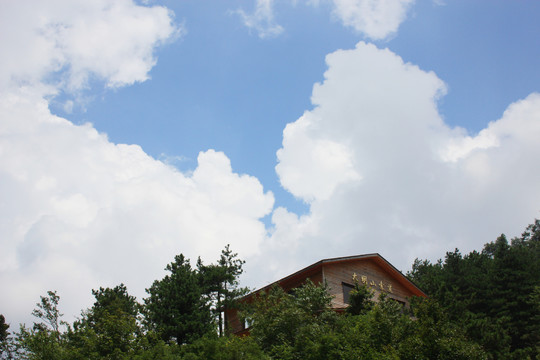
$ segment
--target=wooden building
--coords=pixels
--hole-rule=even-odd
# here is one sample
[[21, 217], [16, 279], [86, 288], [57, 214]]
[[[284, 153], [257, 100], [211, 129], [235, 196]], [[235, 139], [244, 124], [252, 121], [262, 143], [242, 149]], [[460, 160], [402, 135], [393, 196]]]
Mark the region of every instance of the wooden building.
[[[244, 297], [241, 301], [247, 303], [252, 302], [256, 295], [262, 291], [267, 291], [273, 286], [277, 284], [287, 292], [304, 284], [308, 278], [315, 284], [327, 283], [329, 292], [333, 297], [331, 306], [337, 311], [343, 311], [348, 305], [349, 294], [353, 287], [355, 280], [370, 287], [375, 294], [374, 298], [378, 299], [380, 293], [384, 292], [391, 298], [407, 307], [412, 296], [426, 297], [426, 294], [410, 281], [398, 270], [378, 253], [362, 255], [325, 259], [313, 264], [252, 293]], [[240, 320], [236, 309], [227, 309], [226, 316], [230, 331], [238, 335], [248, 333], [245, 324]]]

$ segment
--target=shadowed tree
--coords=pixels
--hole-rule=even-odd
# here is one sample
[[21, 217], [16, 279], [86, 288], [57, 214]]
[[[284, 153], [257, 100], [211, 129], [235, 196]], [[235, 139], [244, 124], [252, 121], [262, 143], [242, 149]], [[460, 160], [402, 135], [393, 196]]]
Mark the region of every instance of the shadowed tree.
[[244, 295], [248, 292], [247, 288], [239, 286], [238, 278], [243, 272], [242, 266], [246, 262], [238, 258], [238, 254], [231, 251], [228, 244], [222, 252], [218, 264], [204, 265], [199, 257], [197, 267], [199, 273], [201, 286], [205, 295], [212, 306], [212, 310], [217, 321], [218, 327], [219, 335], [223, 336], [228, 325], [227, 320], [225, 316], [227, 308], [231, 307], [238, 298]]
[[208, 332], [214, 328], [209, 305], [203, 296], [203, 291], [198, 273], [192, 269], [188, 259], [181, 254], [176, 256], [173, 262], [167, 265], [165, 269], [169, 272], [163, 279], [154, 281], [151, 287], [146, 290], [149, 295], [145, 300], [145, 318], [147, 326], [158, 333], [164, 341], [174, 340], [179, 344], [188, 343]]
[[373, 291], [363, 284], [361, 286], [356, 279], [354, 286], [349, 295], [349, 305], [346, 310], [348, 314], [354, 315], [358, 315], [363, 314], [371, 310], [374, 304], [373, 299]]
[[96, 300], [93, 306], [84, 313], [82, 319], [74, 323], [73, 330], [68, 331], [69, 346], [71, 350], [73, 358], [88, 359], [128, 358], [137, 351], [137, 340], [142, 334], [137, 318], [139, 311], [139, 305], [134, 297], [128, 294], [126, 286], [121, 284], [113, 288], [101, 288], [92, 292]]
[[447, 253], [444, 262], [440, 260], [437, 264], [432, 264], [427, 261], [416, 260], [408, 276], [433, 298], [437, 299], [452, 321], [459, 323], [465, 329], [468, 336], [482, 345], [494, 359], [536, 359], [540, 354], [540, 308], [536, 305], [538, 300], [537, 290], [540, 285], [540, 220], [535, 220], [520, 237], [516, 237], [509, 243], [504, 233], [493, 242], [486, 244], [481, 252], [474, 251], [462, 257], [458, 250]]
[[13, 359], [13, 351], [14, 351], [13, 347], [12, 340], [8, 331], [10, 326], [5, 321], [5, 317], [0, 313], [0, 359]]

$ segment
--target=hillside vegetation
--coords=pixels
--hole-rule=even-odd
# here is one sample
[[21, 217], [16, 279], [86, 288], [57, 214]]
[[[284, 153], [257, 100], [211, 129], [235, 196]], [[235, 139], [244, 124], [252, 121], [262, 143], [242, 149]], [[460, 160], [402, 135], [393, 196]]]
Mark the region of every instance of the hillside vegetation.
[[405, 308], [385, 296], [375, 300], [369, 289], [357, 283], [351, 293], [350, 305], [345, 314], [338, 314], [330, 308], [331, 299], [324, 285], [317, 286], [309, 282], [290, 295], [278, 287], [258, 298], [252, 306], [242, 308], [243, 317], [252, 324], [250, 336], [238, 337], [228, 334], [223, 313], [228, 306], [241, 306], [234, 301], [248, 291], [237, 283], [244, 262], [226, 246], [216, 264], [205, 265], [199, 260], [194, 269], [181, 253], [165, 269], [169, 272], [163, 279], [155, 281], [147, 290], [148, 296], [140, 304], [124, 285], [92, 291], [96, 301], [92, 307], [83, 311], [79, 319], [70, 325], [62, 320], [60, 297], [55, 291], [50, 291], [40, 299], [32, 313], [36, 320], [31, 327], [21, 326], [15, 331], [4, 316], [0, 314], [0, 359], [187, 359], [191, 360], [204, 359], [384, 359], [540, 359], [540, 223], [537, 219], [521, 236], [508, 241], [503, 235], [480, 250], [463, 255], [456, 249], [434, 264], [417, 258], [407, 276], [429, 295], [428, 299], [411, 299], [411, 308]]

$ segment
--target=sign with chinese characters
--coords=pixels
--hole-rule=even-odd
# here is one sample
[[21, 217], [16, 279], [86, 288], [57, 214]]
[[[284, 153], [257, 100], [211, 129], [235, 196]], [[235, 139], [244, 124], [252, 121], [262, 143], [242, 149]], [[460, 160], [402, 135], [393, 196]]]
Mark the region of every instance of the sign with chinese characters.
[[393, 289], [392, 288], [392, 284], [388, 282], [384, 283], [382, 280], [377, 283], [376, 281], [372, 279], [368, 279], [368, 276], [364, 275], [359, 276], [355, 273], [353, 273], [352, 277], [353, 281], [361, 283], [367, 286], [378, 287], [380, 290], [385, 291], [392, 293]]

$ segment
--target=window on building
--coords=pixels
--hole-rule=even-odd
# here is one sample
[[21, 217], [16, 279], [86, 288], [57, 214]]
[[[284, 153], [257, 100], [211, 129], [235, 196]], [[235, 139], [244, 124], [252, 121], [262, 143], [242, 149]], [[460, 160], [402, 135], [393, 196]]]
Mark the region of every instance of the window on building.
[[396, 302], [402, 306], [402, 307], [406, 306], [406, 303], [404, 301], [400, 300], [390, 297], [390, 299]]
[[410, 313], [410, 309], [407, 305], [405, 301], [399, 300], [395, 298], [391, 297], [388, 298], [393, 301], [394, 301], [400, 305], [401, 307], [401, 313], [405, 314], [409, 314], [412, 315], [412, 313]]
[[345, 304], [349, 304], [350, 300], [350, 293], [354, 288], [354, 286], [350, 284], [343, 282], [342, 281], [343, 299], [343, 300]]

